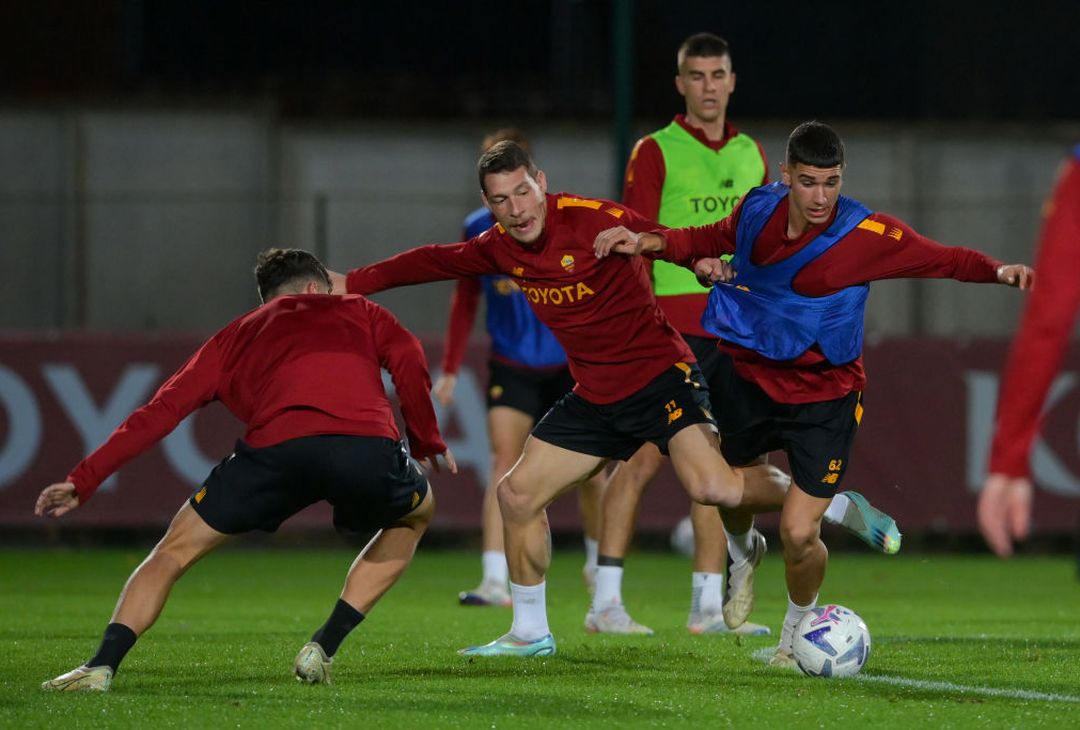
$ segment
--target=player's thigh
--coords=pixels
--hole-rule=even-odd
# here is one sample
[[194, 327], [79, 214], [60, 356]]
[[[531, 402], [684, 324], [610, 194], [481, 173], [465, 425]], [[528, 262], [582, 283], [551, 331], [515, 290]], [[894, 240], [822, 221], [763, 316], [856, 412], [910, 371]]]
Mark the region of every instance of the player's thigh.
[[519, 458], [526, 440], [535, 422], [531, 415], [515, 408], [506, 406], [496, 406], [489, 409], [487, 415], [488, 430], [493, 459], [507, 469]]
[[185, 501], [171, 522], [165, 534], [155, 548], [155, 552], [168, 554], [184, 566], [191, 564], [229, 538], [229, 535], [214, 529], [195, 511], [190, 502]]
[[560, 495], [578, 483], [588, 478], [600, 469], [606, 462], [605, 458], [571, 450], [531, 436], [526, 442], [522, 456], [500, 484], [500, 503], [505, 498], [520, 506], [531, 508], [544, 507]]
[[616, 474], [622, 474], [621, 479], [627, 479], [643, 488], [647, 483], [653, 479], [663, 465], [665, 458], [656, 445], [648, 441], [637, 450], [631, 458], [619, 464]]
[[677, 476], [692, 499], [704, 503], [715, 503], [720, 493], [739, 481], [738, 477], [721, 453], [719, 439], [711, 424], [701, 423], [683, 428], [668, 441], [669, 456]]

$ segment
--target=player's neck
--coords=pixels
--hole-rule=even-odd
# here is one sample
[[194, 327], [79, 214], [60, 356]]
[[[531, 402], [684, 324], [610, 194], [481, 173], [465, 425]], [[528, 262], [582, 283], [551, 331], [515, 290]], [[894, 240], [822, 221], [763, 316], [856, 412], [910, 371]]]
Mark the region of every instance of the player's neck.
[[804, 235], [811, 227], [810, 221], [801, 215], [793, 208], [789, 207], [787, 219], [786, 234], [787, 238], [793, 241], [798, 239]]
[[715, 121], [704, 121], [688, 112], [684, 116], [688, 125], [702, 131], [702, 132], [709, 141], [716, 142], [723, 140], [725, 131], [726, 121], [726, 115], [721, 113]]

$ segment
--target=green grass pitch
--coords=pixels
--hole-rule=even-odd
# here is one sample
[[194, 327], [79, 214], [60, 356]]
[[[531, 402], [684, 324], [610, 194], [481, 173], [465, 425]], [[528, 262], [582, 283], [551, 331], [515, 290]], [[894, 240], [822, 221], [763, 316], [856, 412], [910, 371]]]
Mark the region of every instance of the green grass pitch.
[[[40, 682], [77, 665], [93, 653], [123, 581], [145, 554], [139, 550], [0, 551], [0, 636], [0, 727], [523, 727], [858, 727], [1080, 727], [1080, 587], [1070, 558], [1024, 558], [1003, 562], [980, 556], [839, 554], [832, 558], [822, 600], [849, 605], [866, 619], [873, 637], [873, 653], [861, 676], [846, 680], [821, 680], [767, 667], [753, 656], [776, 642], [771, 637], [690, 636], [685, 630], [691, 568], [685, 557], [641, 552], [628, 559], [624, 595], [634, 617], [657, 630], [655, 637], [590, 636], [581, 628], [588, 601], [580, 578], [581, 554], [557, 551], [548, 583], [548, 605], [559, 654], [538, 660], [457, 657], [456, 648], [493, 639], [509, 627], [509, 609], [457, 607], [456, 593], [478, 581], [479, 554], [421, 549], [411, 569], [337, 653], [332, 687], [300, 686], [291, 675], [291, 659], [330, 610], [353, 554], [346, 551], [225, 550], [208, 557], [179, 582], [160, 620], [129, 655], [108, 694], [56, 694], [39, 691]], [[781, 561], [774, 551], [759, 572], [755, 619], [777, 629], [785, 606]]]

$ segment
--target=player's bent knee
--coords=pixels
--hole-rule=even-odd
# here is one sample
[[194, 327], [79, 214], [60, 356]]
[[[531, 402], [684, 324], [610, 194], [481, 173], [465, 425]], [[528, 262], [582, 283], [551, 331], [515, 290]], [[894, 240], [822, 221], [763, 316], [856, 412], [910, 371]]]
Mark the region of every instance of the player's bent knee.
[[782, 520], [780, 528], [780, 535], [785, 551], [795, 557], [815, 549], [819, 542], [820, 534], [820, 529], [818, 525], [812, 522], [786, 522]]
[[690, 497], [696, 502], [706, 505], [713, 505], [726, 508], [737, 508], [741, 501], [741, 490], [737, 481], [714, 477], [688, 486], [687, 491]]
[[538, 504], [536, 496], [521, 484], [520, 480], [515, 479], [512, 472], [505, 475], [498, 483], [496, 495], [504, 519], [522, 519], [527, 518], [543, 508], [543, 505]]

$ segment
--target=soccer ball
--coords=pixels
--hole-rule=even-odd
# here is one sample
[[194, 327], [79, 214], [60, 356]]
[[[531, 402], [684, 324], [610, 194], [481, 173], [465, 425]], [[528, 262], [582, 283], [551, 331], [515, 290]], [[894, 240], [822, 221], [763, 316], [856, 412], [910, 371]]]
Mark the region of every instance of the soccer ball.
[[856, 613], [840, 605], [830, 604], [812, 609], [803, 616], [796, 629], [793, 641], [793, 654], [799, 668], [805, 675], [821, 677], [842, 677], [853, 676], [859, 672], [869, 657], [871, 645], [870, 634], [865, 622]]

